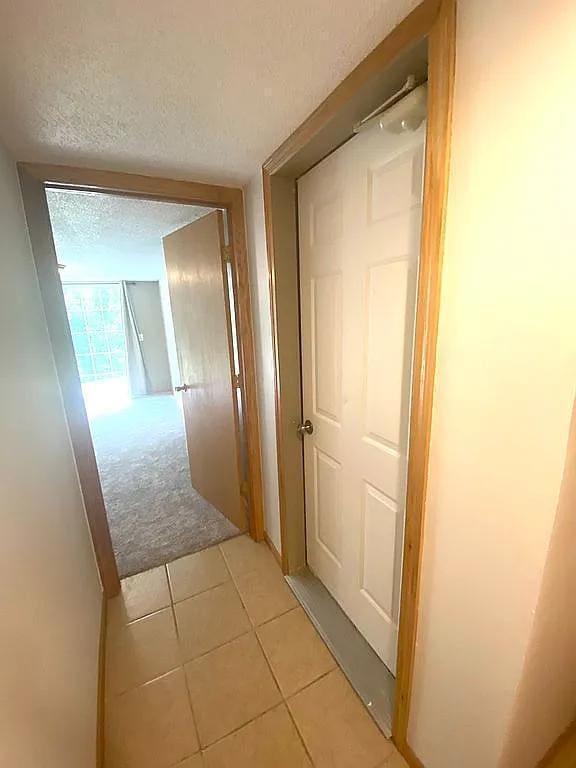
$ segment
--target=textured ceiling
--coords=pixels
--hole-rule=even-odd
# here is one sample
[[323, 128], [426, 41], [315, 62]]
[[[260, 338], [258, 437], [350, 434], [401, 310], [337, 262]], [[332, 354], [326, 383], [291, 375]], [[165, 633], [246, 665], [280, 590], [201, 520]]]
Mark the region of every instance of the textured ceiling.
[[62, 163], [227, 182], [244, 182], [257, 171], [263, 160], [391, 29], [417, 4], [417, 0], [231, 0], [220, 2], [191, 0], [2, 0], [0, 29], [0, 135], [18, 160]]
[[165, 275], [161, 238], [209, 212], [205, 208], [108, 195], [99, 193], [46, 190], [58, 261], [66, 265], [60, 276], [66, 281], [120, 280], [124, 279], [157, 280]]

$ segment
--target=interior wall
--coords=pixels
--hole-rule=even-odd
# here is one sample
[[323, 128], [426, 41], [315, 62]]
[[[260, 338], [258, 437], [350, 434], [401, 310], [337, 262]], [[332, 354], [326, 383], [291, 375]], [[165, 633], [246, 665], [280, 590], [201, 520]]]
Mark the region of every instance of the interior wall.
[[165, 264], [163, 268], [164, 273], [159, 282], [160, 297], [167, 349], [172, 391], [177, 386], [181, 384], [180, 377], [177, 349], [173, 319], [169, 292], [168, 281]]
[[[172, 392], [172, 383], [165, 325], [165, 316], [162, 309], [159, 285], [158, 281], [127, 281], [126, 286], [136, 327], [136, 332], [141, 335], [139, 341], [133, 332], [127, 333], [128, 364], [133, 395], [168, 393]], [[140, 348], [145, 371], [144, 379], [137, 348]], [[130, 332], [131, 327], [130, 318], [125, 318]]]
[[[409, 742], [427, 768], [532, 768], [524, 761], [528, 750], [531, 758], [563, 723], [571, 682], [551, 687], [554, 709], [523, 751], [512, 758], [511, 742], [532, 725], [538, 708], [521, 708], [529, 676], [547, 665], [535, 615], [540, 595], [545, 596], [551, 551], [560, 552], [555, 543], [562, 521], [556, 518], [576, 383], [575, 304], [576, 270], [573, 243], [576, 113], [570, 95], [576, 75], [574, 46], [576, 5], [565, 0], [519, 0], [511, 5], [495, 0], [459, 0], [453, 138], [423, 566], [421, 608]], [[266, 527], [279, 535], [272, 358], [261, 179], [258, 173], [247, 189], [247, 220], [254, 295], [266, 500]], [[568, 633], [571, 619], [540, 604], [541, 616], [554, 615]], [[546, 686], [557, 672], [554, 664], [547, 669]], [[555, 651], [566, 653], [561, 634]]]
[[85, 516], [27, 233], [15, 165], [4, 149], [0, 147], [0, 418], [0, 560], [2, 564], [0, 584], [1, 629], [0, 640], [0, 764], [22, 768], [72, 768], [96, 766], [96, 719], [101, 590]]
[[258, 172], [245, 190], [245, 198], [247, 229], [247, 240], [254, 320], [255, 351], [262, 453], [262, 470], [265, 531], [279, 552], [281, 548], [280, 534], [279, 501], [276, 444], [276, 430], [274, 380], [274, 363], [270, 309], [267, 254], [264, 218], [262, 177]]
[[[424, 548], [420, 618], [409, 742], [426, 768], [494, 768], [505, 765], [533, 768], [529, 761], [502, 762], [506, 738], [518, 709], [524, 677], [536, 662], [546, 664], [545, 647], [530, 646], [539, 594], [545, 594], [545, 570], [558, 503], [576, 384], [576, 260], [574, 256], [574, 200], [576, 113], [571, 97], [576, 73], [576, 5], [565, 0], [501, 2], [497, 0], [459, 0], [453, 136]], [[524, 755], [532, 761], [555, 724], [535, 724], [536, 707], [524, 709], [521, 730], [542, 729]], [[568, 632], [574, 618], [566, 616], [556, 629]], [[556, 671], [551, 664], [545, 676], [547, 686]], [[560, 651], [565, 641], [561, 634], [553, 645]], [[573, 553], [555, 549], [558, 557], [573, 557]], [[564, 723], [555, 722], [558, 736]], [[548, 712], [554, 719], [561, 709]]]
[[499, 768], [522, 768], [535, 766], [561, 734], [576, 720], [576, 613], [574, 599], [576, 592], [576, 556], [574, 550], [576, 539], [576, 407], [574, 407], [565, 468], [554, 526], [545, 566], [541, 589], [511, 724], [508, 732], [503, 756]]

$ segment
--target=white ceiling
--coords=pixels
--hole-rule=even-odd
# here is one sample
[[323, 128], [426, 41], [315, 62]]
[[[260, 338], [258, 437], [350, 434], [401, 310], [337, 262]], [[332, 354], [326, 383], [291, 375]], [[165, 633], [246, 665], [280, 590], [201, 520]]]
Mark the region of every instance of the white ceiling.
[[62, 281], [75, 281], [160, 280], [165, 272], [161, 238], [209, 212], [206, 208], [108, 195], [99, 193], [47, 190], [48, 203], [58, 261], [66, 266], [61, 272]]
[[97, 0], [3, 0], [0, 29], [0, 135], [18, 160], [62, 163], [226, 182], [244, 182], [255, 173], [267, 156], [419, 1], [413, 0], [227, 0], [218, 3], [193, 0]]

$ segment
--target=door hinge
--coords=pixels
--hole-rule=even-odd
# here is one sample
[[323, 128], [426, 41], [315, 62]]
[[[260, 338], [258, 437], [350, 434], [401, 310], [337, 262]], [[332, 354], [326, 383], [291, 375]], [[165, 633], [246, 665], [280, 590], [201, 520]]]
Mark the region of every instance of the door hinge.
[[222, 260], [227, 263], [231, 263], [233, 259], [233, 251], [231, 245], [223, 245], [221, 249]]
[[235, 388], [240, 388], [241, 386], [241, 376], [242, 375], [234, 373], [236, 374], [233, 374], [233, 383]]

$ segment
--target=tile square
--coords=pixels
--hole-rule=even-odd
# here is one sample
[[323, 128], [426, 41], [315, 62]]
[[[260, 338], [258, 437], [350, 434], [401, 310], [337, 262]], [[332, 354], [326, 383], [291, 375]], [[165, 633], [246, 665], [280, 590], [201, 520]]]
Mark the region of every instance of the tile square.
[[197, 753], [197, 754], [178, 763], [169, 768], [205, 768], [205, 763], [201, 753]]
[[236, 585], [250, 619], [255, 626], [262, 624], [296, 607], [299, 604], [288, 586], [275, 560], [271, 566], [267, 565], [263, 567], [235, 577]]
[[185, 661], [193, 659], [249, 631], [251, 626], [240, 599], [232, 582], [228, 582], [174, 605], [181, 649]]
[[218, 547], [214, 547], [183, 557], [167, 565], [168, 574], [174, 602], [179, 602], [230, 580], [230, 575], [222, 555]]
[[106, 651], [106, 696], [119, 694], [163, 675], [181, 664], [180, 653], [174, 620], [171, 607], [160, 611], [113, 630], [108, 637]]
[[106, 716], [106, 768], [170, 768], [198, 751], [199, 747], [189, 702], [183, 668], [179, 668], [164, 676], [121, 695], [109, 701]]
[[285, 705], [282, 704], [254, 720], [247, 725], [208, 748], [204, 754], [205, 768], [311, 768], [311, 764]]
[[120, 626], [171, 605], [171, 600], [165, 566], [161, 566], [122, 580], [120, 595], [108, 601], [108, 622], [110, 626]]
[[288, 705], [316, 768], [377, 768], [393, 753], [393, 744], [384, 737], [340, 670], [335, 670], [287, 700]]
[[336, 663], [330, 652], [318, 634], [302, 608], [298, 607], [259, 627], [257, 633], [263, 648], [283, 695], [287, 697], [295, 693], [336, 667]]
[[408, 764], [396, 749], [397, 748], [393, 748], [393, 752], [378, 768], [409, 768]]
[[239, 576], [260, 568], [273, 566], [278, 570], [280, 570], [278, 565], [272, 553], [267, 545], [263, 542], [256, 543], [249, 535], [245, 534], [228, 540], [220, 544], [220, 548], [226, 561], [228, 567], [234, 577]]
[[185, 668], [195, 717], [202, 747], [209, 745], [273, 707], [281, 701], [281, 697], [255, 635], [251, 632], [187, 664]]

